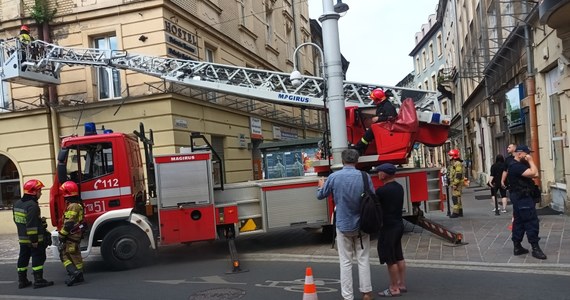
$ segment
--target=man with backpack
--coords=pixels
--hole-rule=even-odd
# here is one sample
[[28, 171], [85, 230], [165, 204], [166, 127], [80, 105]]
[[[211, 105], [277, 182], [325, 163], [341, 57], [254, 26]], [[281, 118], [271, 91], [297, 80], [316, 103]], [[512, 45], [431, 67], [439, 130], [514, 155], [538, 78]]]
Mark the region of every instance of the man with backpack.
[[379, 296], [386, 297], [399, 296], [407, 291], [405, 279], [406, 266], [403, 254], [401, 240], [403, 235], [404, 227], [402, 215], [404, 200], [404, 191], [402, 185], [395, 181], [395, 174], [397, 169], [393, 164], [385, 163], [377, 167], [379, 179], [383, 182], [383, 186], [379, 187], [376, 191], [376, 195], [382, 208], [382, 217], [383, 225], [380, 231], [377, 247], [379, 259], [381, 264], [386, 264], [390, 280], [390, 284], [388, 288], [378, 293]]
[[[341, 154], [343, 168], [330, 175], [327, 179], [321, 178], [318, 183], [317, 198], [324, 199], [333, 194], [335, 206], [336, 241], [339, 255], [340, 267], [341, 294], [344, 299], [354, 299], [352, 273], [352, 262], [354, 255], [358, 261], [359, 289], [363, 295], [362, 299], [368, 300], [373, 299], [372, 292], [369, 257], [370, 247], [370, 235], [360, 231], [360, 205], [364, 187], [362, 172], [354, 168], [359, 158], [359, 152], [353, 149], [346, 149]], [[366, 173], [369, 189], [374, 189], [370, 177]]]

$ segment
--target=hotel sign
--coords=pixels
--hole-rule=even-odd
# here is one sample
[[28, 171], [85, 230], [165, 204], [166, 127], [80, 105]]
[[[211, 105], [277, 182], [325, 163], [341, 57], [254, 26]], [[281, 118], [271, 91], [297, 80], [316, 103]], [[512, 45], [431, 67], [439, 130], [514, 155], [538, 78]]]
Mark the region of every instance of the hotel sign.
[[196, 35], [192, 33], [188, 30], [182, 27], [167, 20], [164, 20], [167, 49], [167, 55], [181, 59], [188, 60], [194, 60], [198, 58], [198, 52], [197, 39]]

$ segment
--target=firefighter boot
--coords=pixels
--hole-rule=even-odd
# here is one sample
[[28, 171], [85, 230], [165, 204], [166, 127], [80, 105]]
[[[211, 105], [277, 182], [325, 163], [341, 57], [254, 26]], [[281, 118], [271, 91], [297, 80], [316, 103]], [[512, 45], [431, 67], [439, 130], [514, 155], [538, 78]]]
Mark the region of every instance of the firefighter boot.
[[18, 288], [20, 289], [25, 288], [32, 285], [32, 281], [31, 283], [27, 278], [27, 271], [18, 271]]
[[539, 246], [538, 243], [533, 243], [531, 244], [532, 248], [532, 256], [538, 259], [544, 260], [548, 258], [547, 257], [543, 252]]
[[43, 270], [33, 271], [34, 279], [33, 287], [34, 289], [41, 288], [51, 286], [55, 283], [52, 281], [48, 281], [43, 278]]
[[352, 144], [350, 148], [358, 151], [359, 155], [363, 155], [365, 153], [368, 143], [367, 145], [366, 139], [365, 141], [363, 137], [357, 144]]
[[517, 256], [529, 253], [529, 250], [525, 248], [522, 247], [521, 242], [514, 242], [514, 248], [513, 253], [516, 257]]
[[65, 282], [67, 286], [71, 286], [76, 283], [83, 281], [83, 275], [81, 271], [76, 268], [73, 264], [69, 264], [71, 265], [66, 266], [66, 271], [67, 269], [68, 276]]
[[67, 286], [71, 286], [77, 283], [84, 281], [82, 272], [78, 270], [76, 270], [76, 271], [68, 276], [68, 279], [65, 280], [65, 282]]

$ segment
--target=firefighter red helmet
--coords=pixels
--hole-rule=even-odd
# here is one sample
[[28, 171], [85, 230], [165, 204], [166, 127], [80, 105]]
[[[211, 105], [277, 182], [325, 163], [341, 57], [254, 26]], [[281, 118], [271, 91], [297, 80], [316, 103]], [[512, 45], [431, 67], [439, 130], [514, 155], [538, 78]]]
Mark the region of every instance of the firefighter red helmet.
[[60, 189], [62, 192], [64, 197], [78, 196], [78, 187], [76, 183], [72, 181], [66, 181], [61, 185]]
[[34, 179], [27, 181], [24, 185], [24, 194], [33, 195], [35, 196], [37, 192], [43, 188], [45, 186], [44, 185], [41, 181]]
[[458, 149], [452, 149], [448, 152], [448, 156], [449, 155], [451, 159], [460, 159], [460, 153]]
[[26, 25], [22, 25], [20, 29], [21, 31], [25, 31], [29, 32], [30, 30], [28, 26]]
[[379, 88], [372, 90], [369, 97], [373, 100], [373, 102], [377, 103], [381, 102], [386, 99], [386, 96], [383, 90]]

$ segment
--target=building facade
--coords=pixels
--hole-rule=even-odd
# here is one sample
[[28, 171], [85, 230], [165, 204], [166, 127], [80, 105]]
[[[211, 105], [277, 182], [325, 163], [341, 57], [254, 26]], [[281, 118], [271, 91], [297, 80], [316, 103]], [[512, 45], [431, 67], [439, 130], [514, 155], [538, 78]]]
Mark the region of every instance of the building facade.
[[[437, 14], [433, 14], [428, 17], [428, 23], [423, 24], [420, 31], [415, 34], [415, 46], [409, 55], [414, 58], [413, 87], [419, 89], [435, 91], [442, 114], [453, 116], [454, 112], [451, 99], [452, 94], [441, 88], [441, 77], [448, 68], [447, 56], [445, 51], [444, 42], [445, 31], [444, 31], [442, 14], [438, 13], [440, 9], [436, 9]], [[417, 145], [413, 153], [413, 157], [415, 165], [421, 167], [440, 167], [446, 165], [446, 152], [453, 146], [449, 143], [439, 147], [429, 147], [425, 145]], [[419, 102], [417, 105], [422, 106]]]
[[469, 175], [482, 186], [488, 179], [490, 168], [497, 154], [506, 155], [506, 147], [511, 143], [529, 145], [539, 166], [540, 174], [539, 182], [543, 192], [541, 206], [548, 206], [565, 213], [570, 213], [566, 184], [569, 178], [568, 171], [570, 155], [566, 134], [570, 128], [566, 119], [570, 81], [568, 73], [568, 21], [570, 14], [568, 1], [537, 1], [517, 0], [510, 1], [482, 0], [457, 0], [448, 2], [448, 7], [455, 7], [456, 41], [457, 59], [454, 66], [456, 73], [454, 84], [455, 98], [460, 100], [462, 107], [462, 123], [465, 143], [464, 148], [465, 154], [473, 159]]
[[[321, 111], [279, 105], [207, 91], [197, 90], [132, 71], [74, 66], [61, 70], [61, 84], [57, 86], [33, 87], [6, 82], [2, 83], [0, 123], [0, 207], [9, 207], [14, 200], [20, 197], [20, 184], [34, 177], [51, 186], [60, 139], [74, 134], [83, 135], [83, 123], [90, 122], [118, 132], [131, 132], [138, 129], [141, 122], [154, 132], [155, 154], [177, 153], [180, 147], [189, 146], [191, 131], [207, 135], [215, 150], [224, 158], [227, 183], [261, 178], [261, 155], [257, 148], [263, 141], [313, 137], [321, 135], [324, 120]], [[288, 0], [243, 1], [207, 0], [120, 1], [112, 0], [83, 1], [75, 0], [40, 1], [0, 0], [0, 39], [17, 37], [21, 24], [28, 24], [34, 38], [67, 47], [109, 49], [154, 56], [206, 61], [258, 69], [292, 72], [294, 60], [302, 74], [319, 76], [314, 49], [304, 47], [294, 59], [293, 53], [298, 44], [312, 41], [307, 2]]]

